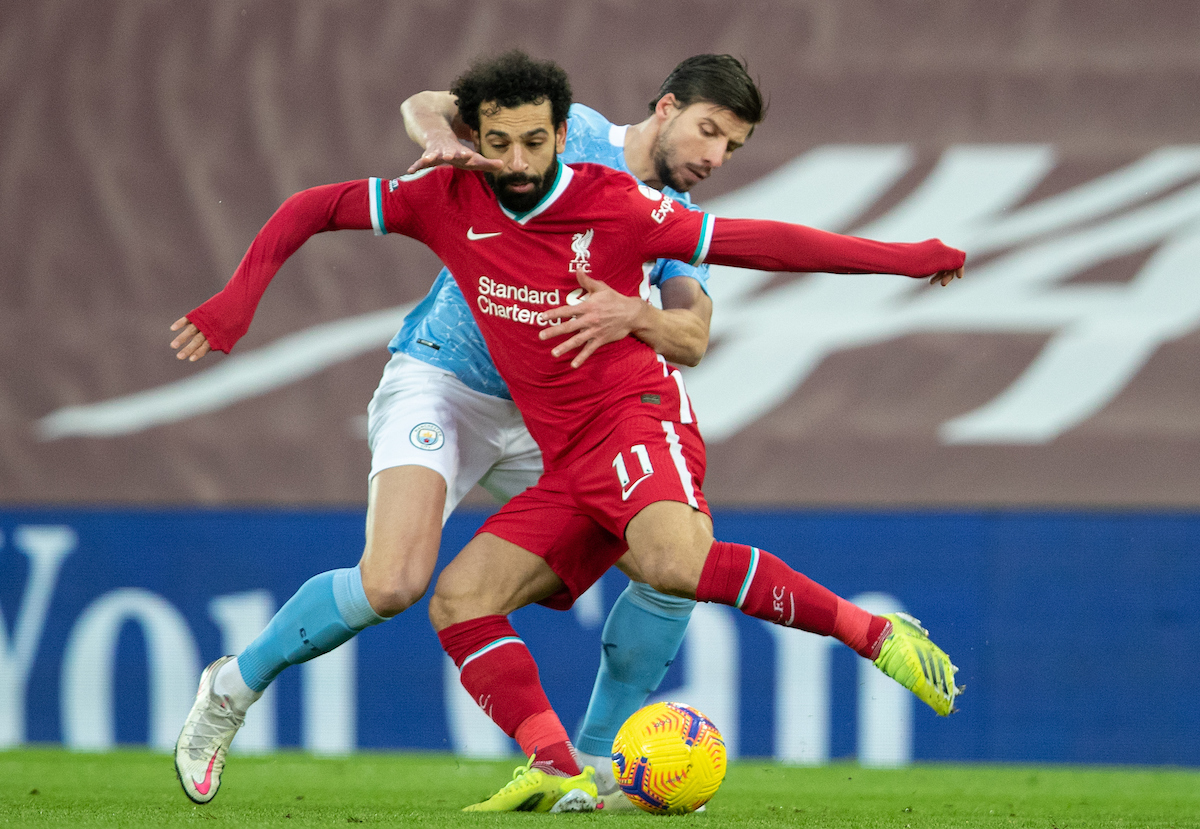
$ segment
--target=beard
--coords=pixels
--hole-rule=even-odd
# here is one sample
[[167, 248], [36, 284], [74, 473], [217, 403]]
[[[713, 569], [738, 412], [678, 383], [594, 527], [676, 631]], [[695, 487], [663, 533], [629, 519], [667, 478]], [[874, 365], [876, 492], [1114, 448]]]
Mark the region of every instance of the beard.
[[[491, 173], [485, 173], [486, 180], [502, 206], [514, 213], [525, 213], [535, 208], [549, 190], [556, 178], [558, 160], [556, 156], [551, 166], [543, 175], [531, 175], [527, 173], [512, 173], [498, 176]], [[527, 192], [514, 192], [511, 187], [525, 183], [531, 183], [535, 186]]]
[[690, 182], [682, 181], [671, 166], [669, 156], [661, 141], [654, 149], [652, 153], [652, 160], [654, 165], [656, 178], [664, 185], [669, 187], [677, 192], [684, 193], [691, 187]]
[[672, 160], [667, 148], [675, 123], [671, 121], [657, 137], [651, 151], [651, 158], [655, 171], [655, 175], [658, 181], [680, 193], [687, 192], [691, 186], [690, 182], [682, 180], [671, 165]]

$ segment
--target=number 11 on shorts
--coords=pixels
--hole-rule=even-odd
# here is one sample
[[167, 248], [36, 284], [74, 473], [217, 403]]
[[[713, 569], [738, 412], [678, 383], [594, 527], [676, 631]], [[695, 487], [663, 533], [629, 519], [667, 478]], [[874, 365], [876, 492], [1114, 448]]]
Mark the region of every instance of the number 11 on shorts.
[[616, 471], [622, 492], [622, 500], [627, 500], [638, 484], [653, 474], [653, 469], [647, 449], [642, 443], [631, 447], [630, 452], [636, 457], [640, 464], [642, 475], [635, 480], [631, 479], [625, 460], [623, 452], [617, 454], [612, 461], [612, 466]]

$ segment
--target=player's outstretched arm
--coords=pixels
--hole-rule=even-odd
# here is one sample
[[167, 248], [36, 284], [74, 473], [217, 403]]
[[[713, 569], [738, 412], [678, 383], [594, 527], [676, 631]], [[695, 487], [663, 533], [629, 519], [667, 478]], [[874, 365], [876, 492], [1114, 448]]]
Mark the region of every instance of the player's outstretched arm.
[[263, 293], [284, 262], [312, 236], [319, 232], [344, 229], [372, 229], [367, 180], [319, 186], [302, 191], [287, 199], [257, 234], [235, 272], [224, 289], [177, 321], [171, 330], [182, 330], [172, 343], [172, 348], [179, 348], [178, 359], [199, 359], [211, 349], [228, 352], [246, 332]]
[[964, 274], [965, 253], [933, 239], [915, 243], [889, 243], [832, 233], [805, 226], [766, 220], [714, 218], [712, 230], [712, 239], [704, 259], [709, 263], [782, 272], [869, 273], [892, 274], [927, 279], [932, 283], [947, 285]]
[[426, 168], [442, 165], [450, 165], [466, 169], [485, 171], [495, 171], [502, 168], [503, 162], [498, 159], [486, 159], [463, 141], [470, 142], [471, 132], [459, 116], [455, 97], [450, 92], [424, 91], [408, 98], [400, 106], [407, 134], [425, 152], [406, 170], [410, 174]]
[[696, 365], [707, 349], [712, 304], [697, 280], [687, 277], [668, 279], [660, 287], [664, 309], [658, 309], [641, 299], [620, 294], [598, 280], [579, 273], [578, 282], [587, 292], [586, 301], [549, 310], [546, 317], [564, 320], [539, 332], [539, 337], [544, 340], [568, 336], [551, 349], [552, 356], [561, 357], [577, 350], [571, 362], [572, 368], [578, 368], [601, 346], [631, 335], [645, 342], [671, 363], [689, 365]]

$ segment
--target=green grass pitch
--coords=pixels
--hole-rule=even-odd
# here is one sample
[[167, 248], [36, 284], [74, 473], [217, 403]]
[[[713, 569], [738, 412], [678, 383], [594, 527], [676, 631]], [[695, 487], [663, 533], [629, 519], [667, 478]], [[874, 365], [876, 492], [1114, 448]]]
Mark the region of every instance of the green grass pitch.
[[469, 761], [442, 754], [362, 754], [340, 759], [315, 758], [297, 753], [231, 757], [219, 796], [205, 807], [191, 804], [178, 786], [170, 756], [139, 750], [89, 755], [42, 747], [0, 751], [0, 826], [27, 827], [330, 827], [351, 825], [457, 827], [521, 825], [565, 821], [577, 824], [665, 821], [706, 827], [806, 827], [872, 829], [941, 829], [1032, 827], [1039, 829], [1090, 829], [1097, 827], [1200, 827], [1200, 770], [923, 764], [902, 770], [864, 769], [850, 763], [803, 769], [758, 762], [736, 763], [706, 812], [677, 818], [623, 813], [571, 815], [463, 814], [460, 807], [486, 797], [508, 780], [517, 763]]

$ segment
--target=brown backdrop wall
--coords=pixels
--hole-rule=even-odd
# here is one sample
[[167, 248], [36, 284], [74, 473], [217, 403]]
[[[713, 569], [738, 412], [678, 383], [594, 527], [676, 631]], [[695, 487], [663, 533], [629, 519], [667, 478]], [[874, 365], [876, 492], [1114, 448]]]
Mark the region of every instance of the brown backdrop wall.
[[[3, 3], [0, 29], [0, 503], [363, 503], [368, 460], [361, 417], [385, 360], [386, 337], [272, 389], [253, 370], [243, 397], [206, 411], [203, 385], [164, 404], [161, 392], [181, 380], [208, 378], [225, 390], [238, 379], [217, 374], [223, 355], [187, 366], [172, 359], [167, 325], [223, 285], [261, 222], [294, 190], [328, 181], [400, 173], [417, 154], [404, 135], [398, 104], [415, 90], [443, 88], [476, 56], [514, 46], [559, 61], [571, 74], [577, 98], [622, 123], [640, 120], [658, 84], [679, 59], [701, 51], [742, 55], [771, 98], [770, 116], [732, 163], [694, 193], [701, 204], [751, 188], [794, 160], [832, 146], [903, 147], [909, 161], [875, 198], [831, 229], [869, 229], [928, 188], [954, 148], [964, 144], [1002, 160], [1008, 145], [1051, 147], [1052, 163], [1007, 210], [1035, 207], [1128, 168], [1163, 148], [1200, 142], [1200, 5], [1188, 2], [747, 2], [463, 2], [450, 14], [442, 3], [251, 3], [53, 2]], [[1199, 334], [1185, 313], [1112, 398], [1076, 424], [1043, 442], [947, 443], [942, 425], [995, 399], [1025, 373], [1059, 329], [997, 330], [984, 325], [913, 331], [833, 351], [765, 411], [710, 438], [709, 498], [717, 504], [1200, 506]], [[438, 264], [415, 242], [338, 233], [311, 241], [281, 273], [235, 356], [304, 355], [285, 338], [419, 300]], [[1193, 172], [1185, 165], [1170, 185], [1113, 206], [1113, 216], [1177, 198], [1183, 218], [1143, 245], [1066, 275], [1072, 285], [1134, 286], [1163, 247], [1188, 237]], [[134, 411], [143, 392], [173, 412], [97, 435], [112, 400]], [[719, 300], [712, 363], [745, 329], [722, 328]], [[970, 264], [980, 270], [1021, 246], [992, 244]], [[817, 278], [801, 275], [760, 286], [759, 297]], [[922, 235], [956, 237], [931, 219]], [[961, 190], [963, 209], [986, 194]]]

